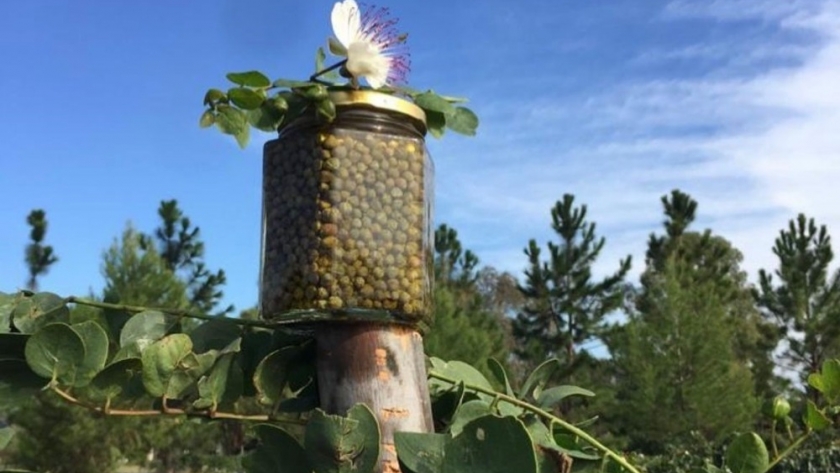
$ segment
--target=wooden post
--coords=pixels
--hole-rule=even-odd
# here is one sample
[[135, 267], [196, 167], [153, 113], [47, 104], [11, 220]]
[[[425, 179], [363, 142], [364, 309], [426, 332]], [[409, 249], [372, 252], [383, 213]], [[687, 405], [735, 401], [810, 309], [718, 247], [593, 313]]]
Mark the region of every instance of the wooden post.
[[394, 446], [394, 431], [419, 432], [434, 432], [428, 389], [422, 338], [416, 330], [406, 326], [360, 323], [356, 324], [321, 324], [317, 329], [315, 335], [317, 346], [317, 367], [321, 406], [326, 412], [343, 415], [357, 403], [366, 403], [376, 415], [381, 429], [381, 448], [380, 461], [382, 473], [395, 473], [400, 471]]

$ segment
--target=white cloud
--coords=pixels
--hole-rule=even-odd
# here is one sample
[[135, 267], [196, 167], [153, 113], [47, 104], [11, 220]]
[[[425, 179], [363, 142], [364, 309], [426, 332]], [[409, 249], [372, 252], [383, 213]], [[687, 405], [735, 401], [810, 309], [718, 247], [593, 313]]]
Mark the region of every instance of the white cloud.
[[[678, 187], [690, 193], [700, 204], [698, 228], [709, 227], [730, 240], [745, 253], [745, 267], [753, 276], [760, 267], [776, 267], [771, 248], [779, 230], [799, 211], [813, 217], [840, 236], [840, 208], [833, 192], [840, 182], [840, 2], [835, 0], [798, 2], [750, 1], [737, 0], [692, 2], [677, 0], [665, 9], [661, 21], [682, 21], [688, 18], [719, 22], [758, 20], [786, 31], [802, 33], [813, 40], [780, 45], [776, 53], [764, 46], [757, 51], [738, 49], [736, 54], [793, 59], [755, 70], [732, 72], [733, 62], [726, 62], [697, 77], [620, 82], [586, 98], [548, 96], [530, 100], [522, 97], [495, 105], [483, 123], [483, 139], [476, 145], [446, 145], [446, 154], [462, 156], [457, 163], [441, 162], [438, 166], [441, 218], [458, 228], [468, 247], [474, 248], [486, 263], [519, 273], [526, 262], [521, 250], [531, 236], [542, 242], [552, 237], [549, 230], [549, 208], [567, 191], [590, 206], [590, 215], [608, 241], [599, 269], [612, 272], [621, 256], [633, 253], [636, 273], [641, 269], [647, 233], [660, 230], [662, 215], [659, 197]], [[711, 43], [655, 52], [657, 62], [697, 54], [724, 57], [727, 45]]]

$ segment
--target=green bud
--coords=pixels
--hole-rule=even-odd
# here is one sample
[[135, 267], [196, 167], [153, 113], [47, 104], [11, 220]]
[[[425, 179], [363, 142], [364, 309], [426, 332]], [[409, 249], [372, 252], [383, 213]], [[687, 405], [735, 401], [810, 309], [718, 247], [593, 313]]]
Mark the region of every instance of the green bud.
[[778, 421], [787, 418], [791, 409], [789, 402], [782, 396], [776, 396], [773, 400], [769, 402], [765, 409], [766, 414]]

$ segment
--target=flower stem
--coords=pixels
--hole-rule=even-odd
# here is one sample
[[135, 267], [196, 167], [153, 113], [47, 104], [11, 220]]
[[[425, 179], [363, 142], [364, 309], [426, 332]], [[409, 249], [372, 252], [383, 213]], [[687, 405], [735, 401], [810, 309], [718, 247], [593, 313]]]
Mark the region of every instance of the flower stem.
[[321, 76], [327, 73], [339, 68], [343, 66], [347, 63], [347, 60], [345, 59], [327, 68], [317, 72], [310, 77], [310, 82], [316, 82], [325, 85], [334, 85], [334, 83], [318, 79]]
[[227, 318], [222, 315], [210, 315], [193, 313], [187, 310], [180, 309], [158, 308], [147, 307], [108, 303], [89, 300], [80, 298], [74, 296], [70, 296], [64, 299], [66, 303], [70, 303], [104, 309], [117, 310], [135, 313], [147, 311], [156, 311], [178, 317], [183, 317], [209, 321], [212, 320], [224, 319], [236, 324], [244, 326], [263, 328], [277, 328], [276, 324], [261, 321]]
[[[605, 455], [620, 465], [631, 473], [641, 473], [623, 457], [610, 449], [581, 429], [546, 411], [526, 402], [511, 396], [478, 386], [471, 385], [465, 383], [464, 388], [492, 396], [498, 399], [523, 408], [550, 421], [551, 425], [556, 424], [566, 430], [582, 439], [600, 451]], [[433, 372], [429, 372], [429, 377], [443, 381], [456, 386], [460, 381]]]
[[803, 443], [812, 434], [813, 430], [809, 429], [801, 435], [793, 442], [789, 445], [778, 455], [772, 460], [765, 471], [765, 472], [769, 472], [782, 460], [786, 457]]

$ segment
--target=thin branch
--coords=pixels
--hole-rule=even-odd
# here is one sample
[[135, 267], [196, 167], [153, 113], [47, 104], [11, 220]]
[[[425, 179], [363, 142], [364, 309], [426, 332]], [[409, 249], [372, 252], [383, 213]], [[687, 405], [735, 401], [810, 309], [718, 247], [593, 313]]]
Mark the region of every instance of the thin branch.
[[[465, 388], [495, 397], [511, 404], [521, 407], [550, 421], [552, 425], [556, 424], [582, 439], [600, 451], [605, 455], [632, 473], [641, 473], [624, 458], [607, 447], [581, 429], [548, 412], [519, 399], [493, 390], [464, 383]], [[460, 381], [432, 372], [428, 376], [443, 381], [456, 386]]]
[[781, 453], [772, 460], [765, 471], [765, 472], [769, 472], [782, 460], [786, 457], [793, 451], [801, 445], [813, 432], [813, 430], [809, 429], [804, 433], [792, 443], [785, 448]]
[[318, 79], [321, 76], [329, 72], [339, 68], [343, 66], [347, 63], [347, 60], [345, 59], [327, 68], [317, 72], [310, 77], [310, 82], [314, 82], [319, 83], [323, 85], [336, 85], [330, 82]]
[[63, 399], [71, 404], [79, 406], [105, 415], [114, 416], [162, 416], [171, 415], [176, 416], [199, 417], [211, 419], [231, 419], [247, 421], [268, 422], [277, 422], [298, 425], [305, 425], [306, 421], [299, 419], [278, 418], [267, 415], [246, 415], [206, 410], [204, 411], [188, 411], [183, 409], [167, 408], [164, 410], [133, 410], [113, 409], [108, 406], [108, 402], [104, 408], [83, 401], [76, 398], [69, 393], [53, 385], [50, 389]]
[[199, 314], [182, 309], [158, 308], [116, 304], [95, 301], [79, 298], [74, 296], [70, 296], [64, 299], [66, 303], [71, 303], [104, 309], [117, 310], [135, 313], [147, 311], [156, 311], [178, 317], [193, 318], [208, 321], [224, 319], [236, 324], [243, 326], [274, 329], [278, 328], [276, 323], [260, 321], [228, 318], [223, 315], [211, 315]]

